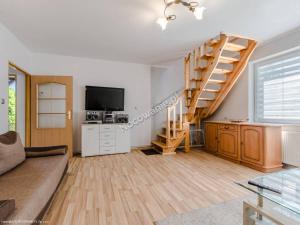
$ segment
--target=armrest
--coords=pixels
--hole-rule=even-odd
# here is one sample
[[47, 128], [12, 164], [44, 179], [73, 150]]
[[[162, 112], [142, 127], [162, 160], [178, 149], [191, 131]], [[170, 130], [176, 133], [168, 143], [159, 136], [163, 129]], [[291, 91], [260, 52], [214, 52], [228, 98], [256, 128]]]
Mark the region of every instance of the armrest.
[[66, 152], [68, 148], [68, 146], [64, 145], [60, 145], [58, 146], [50, 146], [40, 147], [42, 146], [36, 147], [25, 147], [25, 151], [48, 151], [61, 149], [65, 149]]
[[7, 200], [0, 200], [0, 223], [1, 225], [4, 220], [5, 222], [5, 220], [15, 209], [15, 201], [14, 199], [11, 199]]
[[56, 146], [38, 147], [26, 147], [25, 150], [26, 156], [27, 158], [38, 157], [42, 157], [60, 155], [65, 155], [67, 151], [68, 147], [65, 145], [59, 145], [61, 146]]

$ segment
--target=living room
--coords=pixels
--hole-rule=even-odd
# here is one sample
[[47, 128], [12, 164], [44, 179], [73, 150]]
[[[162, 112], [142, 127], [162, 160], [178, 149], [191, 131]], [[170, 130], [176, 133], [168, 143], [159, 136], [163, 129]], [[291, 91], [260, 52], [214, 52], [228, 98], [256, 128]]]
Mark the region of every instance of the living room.
[[290, 178], [299, 176], [300, 157], [298, 148], [299, 130], [299, 110], [300, 6], [298, 1], [232, 1], [230, 5], [224, 1], [168, 1], [158, 0], [147, 2], [132, 0], [111, 2], [107, 1], [70, 1], [52, 2], [4, 0], [0, 4], [0, 212], [0, 221], [4, 224], [139, 224], [176, 225], [291, 224], [300, 224], [298, 196], [298, 180]]

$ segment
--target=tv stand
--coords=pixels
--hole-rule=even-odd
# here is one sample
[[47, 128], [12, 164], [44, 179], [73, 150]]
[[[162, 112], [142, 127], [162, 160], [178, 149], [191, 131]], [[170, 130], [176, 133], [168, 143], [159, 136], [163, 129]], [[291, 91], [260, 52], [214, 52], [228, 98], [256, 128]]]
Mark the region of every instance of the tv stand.
[[128, 124], [110, 123], [112, 124], [82, 124], [81, 131], [82, 129], [82, 146], [81, 153], [82, 157], [91, 156], [113, 154], [122, 153], [126, 153], [130, 152], [130, 133], [129, 129], [125, 129]]

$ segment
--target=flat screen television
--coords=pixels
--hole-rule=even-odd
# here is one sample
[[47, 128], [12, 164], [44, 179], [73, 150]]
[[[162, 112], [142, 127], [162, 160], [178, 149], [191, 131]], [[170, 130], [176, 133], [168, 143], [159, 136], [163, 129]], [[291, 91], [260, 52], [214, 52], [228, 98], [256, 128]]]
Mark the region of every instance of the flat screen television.
[[90, 86], [86, 86], [85, 110], [96, 111], [124, 111], [124, 94], [125, 90], [122, 88], [102, 87]]

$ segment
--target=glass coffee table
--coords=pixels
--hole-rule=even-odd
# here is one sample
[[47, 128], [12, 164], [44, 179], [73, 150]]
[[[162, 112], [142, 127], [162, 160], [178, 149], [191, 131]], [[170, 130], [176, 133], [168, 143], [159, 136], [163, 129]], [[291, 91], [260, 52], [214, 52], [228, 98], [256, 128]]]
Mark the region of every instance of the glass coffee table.
[[251, 180], [237, 183], [239, 185], [249, 190], [257, 195], [257, 202], [255, 203], [248, 201], [244, 201], [244, 225], [267, 225], [271, 224], [288, 225], [300, 225], [300, 168], [287, 170], [258, 177]]

